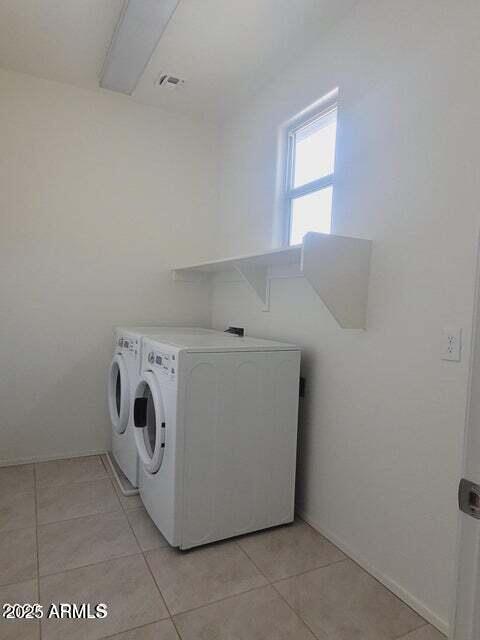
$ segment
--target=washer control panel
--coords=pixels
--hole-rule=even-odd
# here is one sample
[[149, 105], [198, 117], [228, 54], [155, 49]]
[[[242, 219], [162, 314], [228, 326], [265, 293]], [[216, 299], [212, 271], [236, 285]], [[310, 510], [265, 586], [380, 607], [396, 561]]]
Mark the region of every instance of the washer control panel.
[[154, 350], [149, 350], [147, 358], [148, 362], [152, 369], [164, 375], [168, 376], [172, 379], [176, 376], [177, 368], [177, 362], [175, 354]]

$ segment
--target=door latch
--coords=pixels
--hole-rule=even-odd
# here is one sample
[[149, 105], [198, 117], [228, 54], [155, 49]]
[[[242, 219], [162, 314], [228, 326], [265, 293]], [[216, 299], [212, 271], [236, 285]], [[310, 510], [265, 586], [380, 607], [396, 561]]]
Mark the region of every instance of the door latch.
[[474, 518], [480, 519], [480, 485], [463, 478], [460, 482], [458, 494], [459, 506], [460, 510]]

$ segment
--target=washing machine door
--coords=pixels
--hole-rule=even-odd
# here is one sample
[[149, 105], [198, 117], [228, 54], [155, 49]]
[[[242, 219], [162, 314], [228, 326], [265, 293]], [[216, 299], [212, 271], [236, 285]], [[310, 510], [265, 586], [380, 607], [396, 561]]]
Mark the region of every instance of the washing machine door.
[[109, 410], [113, 428], [118, 434], [122, 434], [127, 428], [130, 411], [130, 394], [128, 374], [128, 370], [123, 357], [121, 354], [116, 354], [112, 360], [109, 371], [108, 384], [108, 400]]
[[145, 372], [136, 390], [134, 412], [135, 436], [139, 457], [146, 471], [152, 474], [156, 473], [162, 465], [164, 454], [167, 428], [165, 411], [161, 388], [152, 372]]

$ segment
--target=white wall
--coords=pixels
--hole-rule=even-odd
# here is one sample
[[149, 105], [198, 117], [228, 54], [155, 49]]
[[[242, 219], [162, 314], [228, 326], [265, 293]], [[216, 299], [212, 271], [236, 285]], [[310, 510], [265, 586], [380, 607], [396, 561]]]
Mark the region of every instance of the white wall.
[[[360, 2], [332, 35], [257, 96], [250, 109], [227, 124], [225, 131], [217, 255], [247, 253], [274, 245], [276, 160], [279, 126], [336, 86], [340, 87], [340, 103], [333, 231], [374, 240], [367, 332], [341, 331], [305, 280], [273, 280], [270, 313], [263, 313], [244, 284], [220, 284], [215, 287], [213, 321], [217, 328], [229, 323], [245, 326], [250, 334], [294, 341], [303, 347], [303, 372], [307, 380], [298, 481], [298, 507], [317, 526], [440, 628], [447, 629], [450, 608], [457, 518], [456, 495], [464, 424], [478, 211], [480, 129], [478, 115], [480, 88], [478, 81], [480, 6], [472, 0], [456, 3], [446, 0], [365, 0]], [[464, 328], [464, 356], [461, 364], [440, 361], [441, 328], [452, 325]]]
[[210, 254], [208, 246], [216, 197], [215, 131], [202, 123], [196, 123], [113, 94], [91, 92], [12, 73], [0, 72], [0, 463], [81, 454], [106, 449], [110, 427], [104, 391], [112, 344], [112, 328], [119, 324], [173, 322], [209, 324], [210, 315], [209, 301], [197, 287], [173, 287], [167, 270], [173, 263], [204, 259]]

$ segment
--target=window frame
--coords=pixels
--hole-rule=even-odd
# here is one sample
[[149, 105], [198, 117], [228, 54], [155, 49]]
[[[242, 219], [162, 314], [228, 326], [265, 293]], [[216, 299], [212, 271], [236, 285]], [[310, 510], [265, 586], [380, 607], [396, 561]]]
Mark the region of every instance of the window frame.
[[286, 142], [285, 147], [286, 159], [284, 169], [284, 180], [283, 184], [284, 198], [284, 246], [295, 246], [290, 243], [292, 220], [292, 208], [294, 200], [303, 196], [320, 191], [328, 187], [334, 187], [336, 148], [335, 143], [333, 173], [317, 179], [298, 187], [294, 187], [295, 155], [295, 137], [300, 130], [335, 111], [337, 112], [337, 127], [338, 125], [338, 94], [336, 89], [319, 101], [320, 105], [301, 114], [285, 129]]

